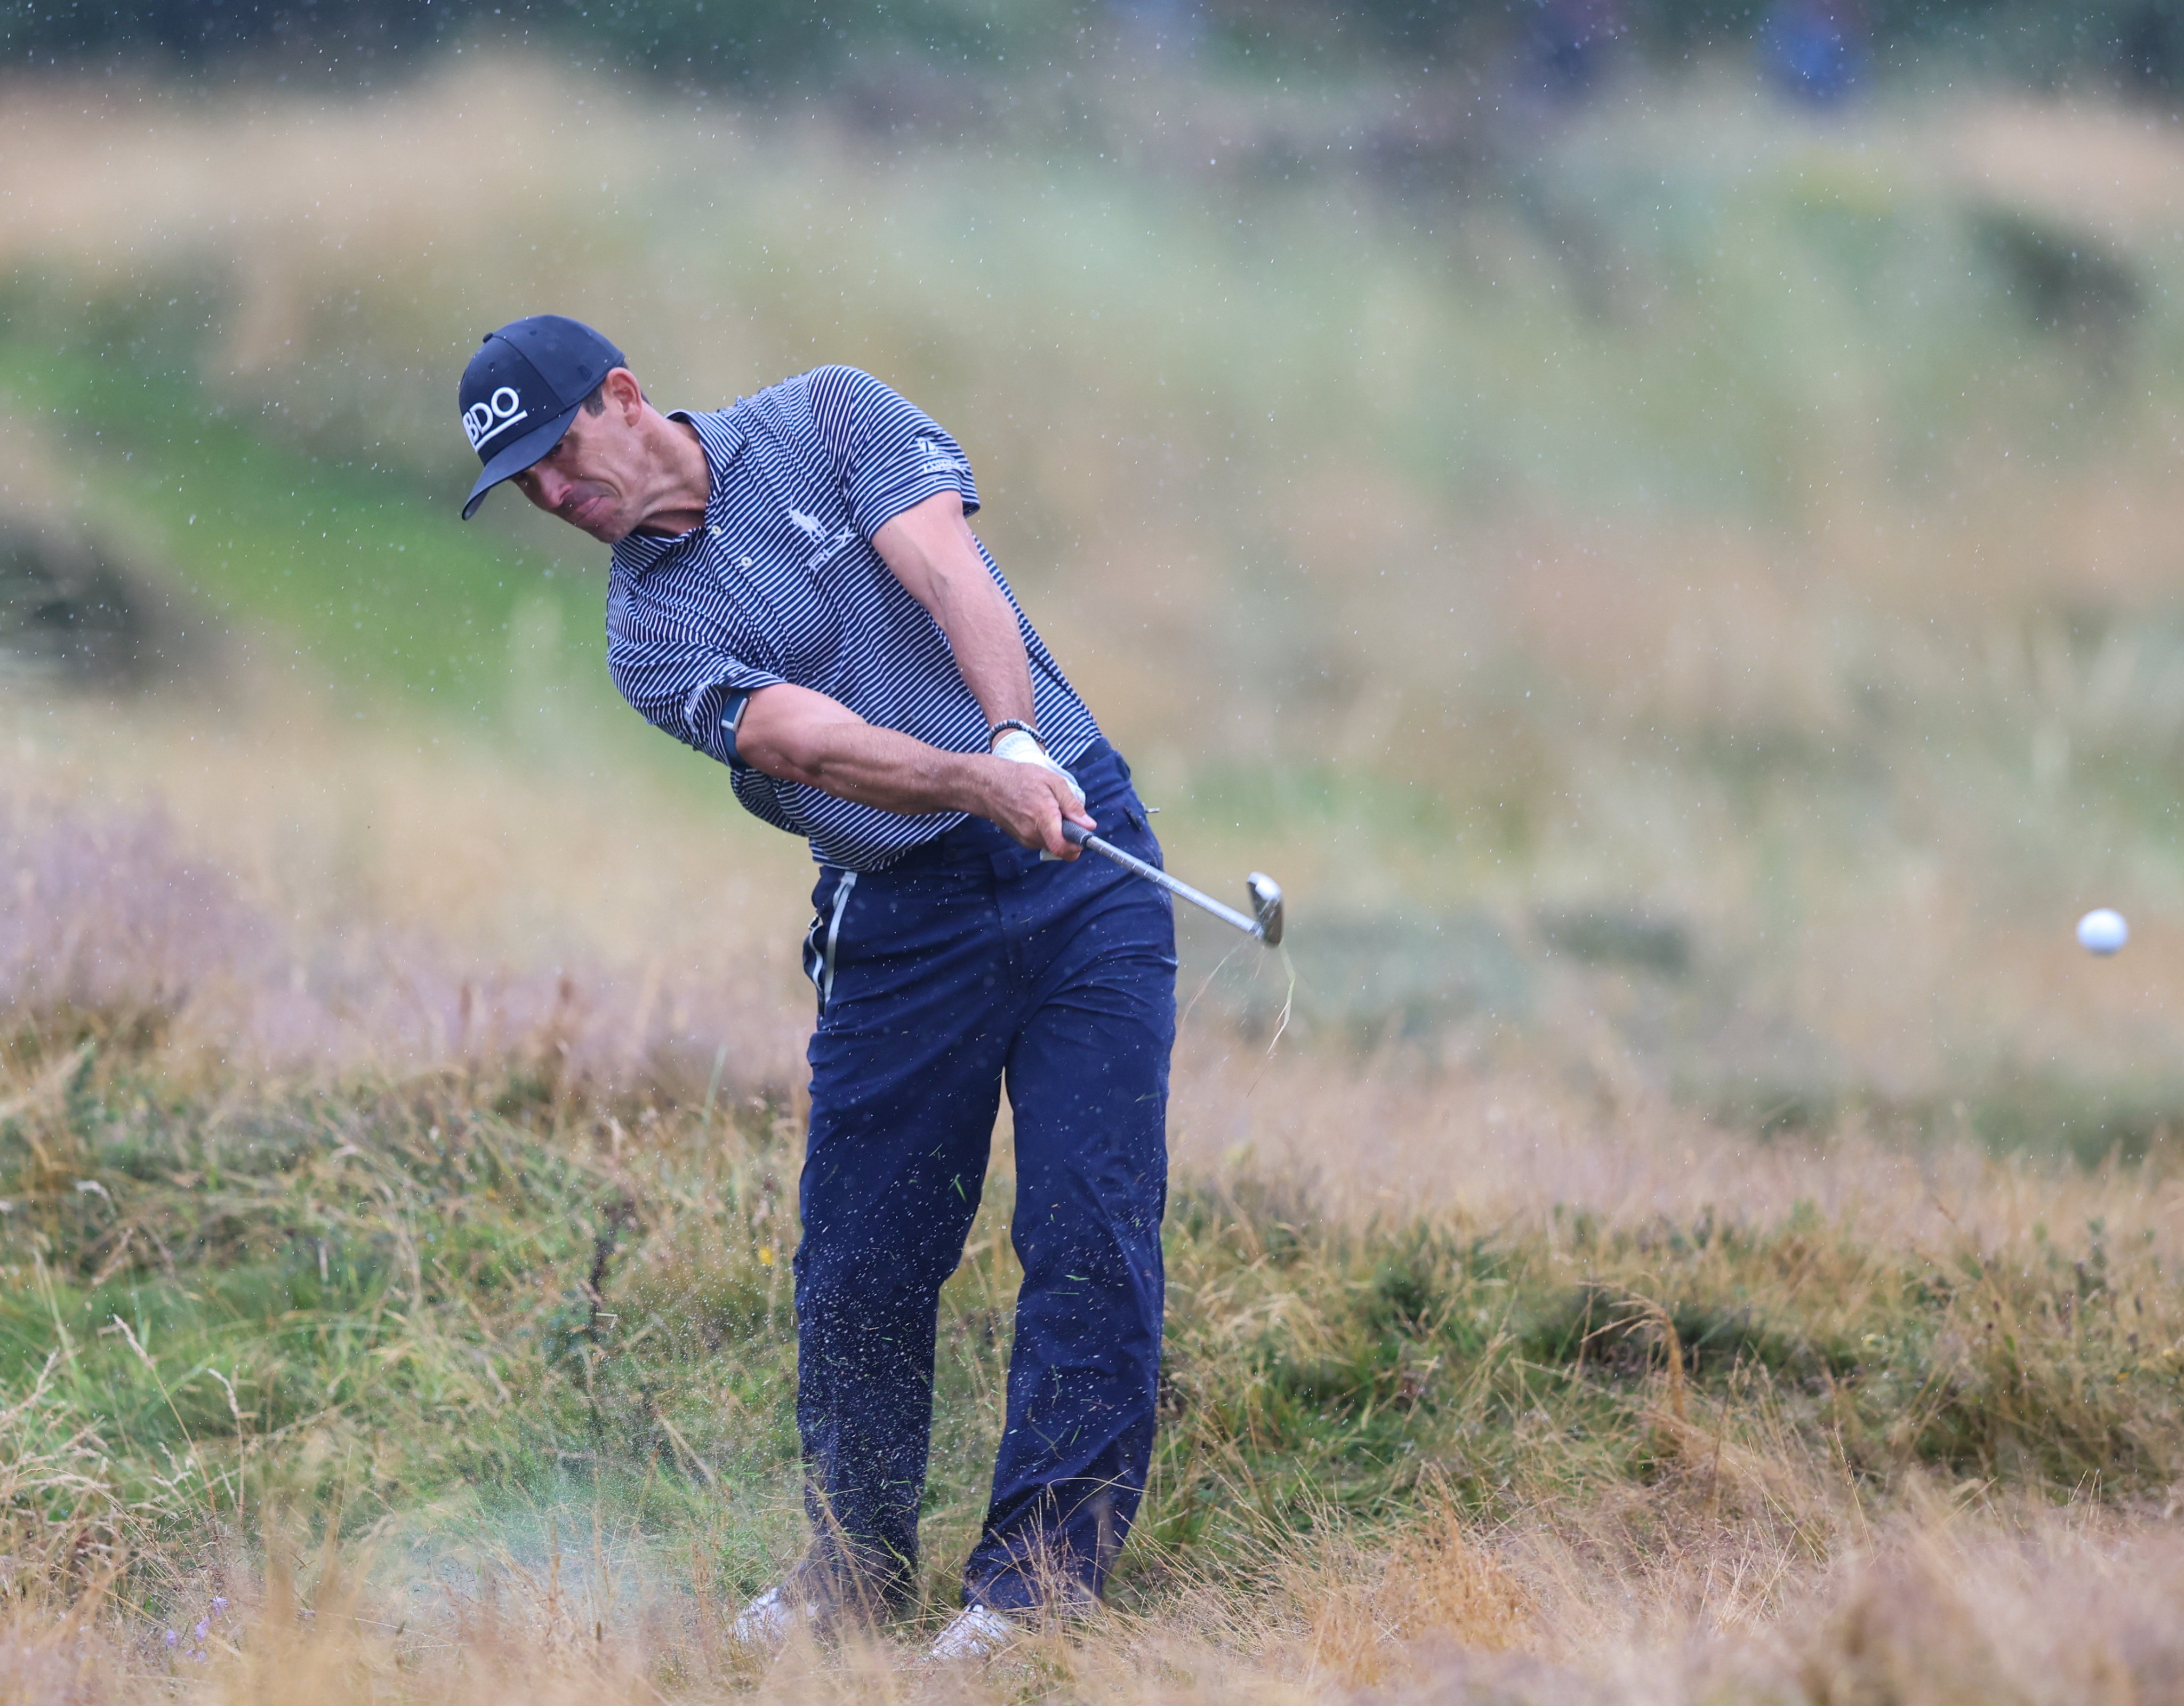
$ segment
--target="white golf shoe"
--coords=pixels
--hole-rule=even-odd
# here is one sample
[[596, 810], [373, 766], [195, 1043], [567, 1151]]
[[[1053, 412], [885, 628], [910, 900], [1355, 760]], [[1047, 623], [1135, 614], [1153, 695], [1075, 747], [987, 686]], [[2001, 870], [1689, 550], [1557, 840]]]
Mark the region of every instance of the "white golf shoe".
[[793, 1581], [785, 1581], [766, 1591], [746, 1604], [732, 1625], [732, 1639], [740, 1646], [772, 1651], [784, 1646], [799, 1630], [812, 1627], [821, 1614], [810, 1598], [794, 1592]]
[[939, 1634], [928, 1653], [929, 1659], [943, 1662], [977, 1660], [992, 1657], [1012, 1644], [1023, 1632], [1023, 1626], [1000, 1613], [974, 1605], [958, 1613]]

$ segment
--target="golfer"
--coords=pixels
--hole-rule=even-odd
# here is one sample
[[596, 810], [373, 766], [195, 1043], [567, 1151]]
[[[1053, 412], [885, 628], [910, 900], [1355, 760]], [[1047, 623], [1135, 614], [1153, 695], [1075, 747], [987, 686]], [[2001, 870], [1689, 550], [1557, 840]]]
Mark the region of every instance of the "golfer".
[[462, 424], [483, 466], [464, 516], [499, 482], [612, 549], [606, 620], [609, 671], [628, 704], [660, 729], [727, 767], [737, 799], [765, 822], [808, 839], [819, 871], [802, 958], [818, 999], [794, 1285], [799, 1338], [797, 1412], [813, 1542], [805, 1560], [738, 1620], [742, 1639], [777, 1642], [798, 1624], [896, 1612], [913, 1596], [930, 1424], [938, 1299], [979, 1205], [1002, 1089], [1014, 1112], [1017, 1185], [1011, 1238], [1023, 1269], [992, 1498], [939, 1655], [978, 1655], [1006, 1644], [1026, 1619], [1097, 1597], [1140, 1502], [1154, 1432], [1162, 1325], [1166, 1096], [1174, 1023], [1173, 917], [1167, 896], [1067, 841], [1067, 820], [1156, 862], [1161, 856], [1123, 763], [1033, 627], [967, 519], [979, 505], [971, 468], [954, 438], [883, 382], [850, 367], [820, 367], [716, 412], [659, 412], [612, 343], [580, 322], [541, 315], [488, 335], [462, 376]]

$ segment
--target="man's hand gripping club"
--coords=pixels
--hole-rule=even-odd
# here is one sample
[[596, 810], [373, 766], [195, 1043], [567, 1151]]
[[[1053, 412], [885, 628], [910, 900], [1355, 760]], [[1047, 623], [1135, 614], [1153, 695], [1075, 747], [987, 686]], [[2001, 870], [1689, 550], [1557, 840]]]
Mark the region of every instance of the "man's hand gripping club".
[[767, 775], [812, 785], [838, 797], [905, 814], [958, 810], [992, 821], [1021, 844], [1061, 860], [1075, 859], [1080, 851], [1062, 835], [1063, 821], [1096, 829], [1074, 780], [1025, 736], [1034, 759], [946, 752], [897, 732], [873, 726], [830, 697], [785, 683], [753, 692], [737, 733], [738, 756]]

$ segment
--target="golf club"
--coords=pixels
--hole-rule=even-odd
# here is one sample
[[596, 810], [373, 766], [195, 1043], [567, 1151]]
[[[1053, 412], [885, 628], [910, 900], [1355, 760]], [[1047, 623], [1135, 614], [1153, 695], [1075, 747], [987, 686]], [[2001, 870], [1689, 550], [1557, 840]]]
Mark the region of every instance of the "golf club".
[[1250, 917], [1216, 900], [1067, 820], [1062, 826], [1064, 837], [1074, 845], [1099, 854], [1261, 941], [1270, 949], [1281, 944], [1284, 923], [1283, 897], [1281, 888], [1271, 877], [1254, 872], [1246, 879], [1253, 911]]

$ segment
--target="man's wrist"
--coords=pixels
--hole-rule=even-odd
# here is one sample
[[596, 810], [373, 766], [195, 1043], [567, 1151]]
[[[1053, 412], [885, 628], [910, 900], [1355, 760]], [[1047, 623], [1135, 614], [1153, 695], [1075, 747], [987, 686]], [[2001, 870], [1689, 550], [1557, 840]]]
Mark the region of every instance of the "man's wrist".
[[964, 797], [959, 806], [979, 817], [991, 817], [1005, 796], [1008, 772], [1000, 767], [1005, 761], [989, 755], [973, 753], [959, 755], [962, 769], [961, 791]]
[[1012, 731], [1020, 732], [1039, 744], [1043, 752], [1046, 744], [1036, 727], [1028, 722], [1016, 718], [1005, 718], [991, 723], [989, 732], [989, 751], [993, 750], [1006, 733]]

